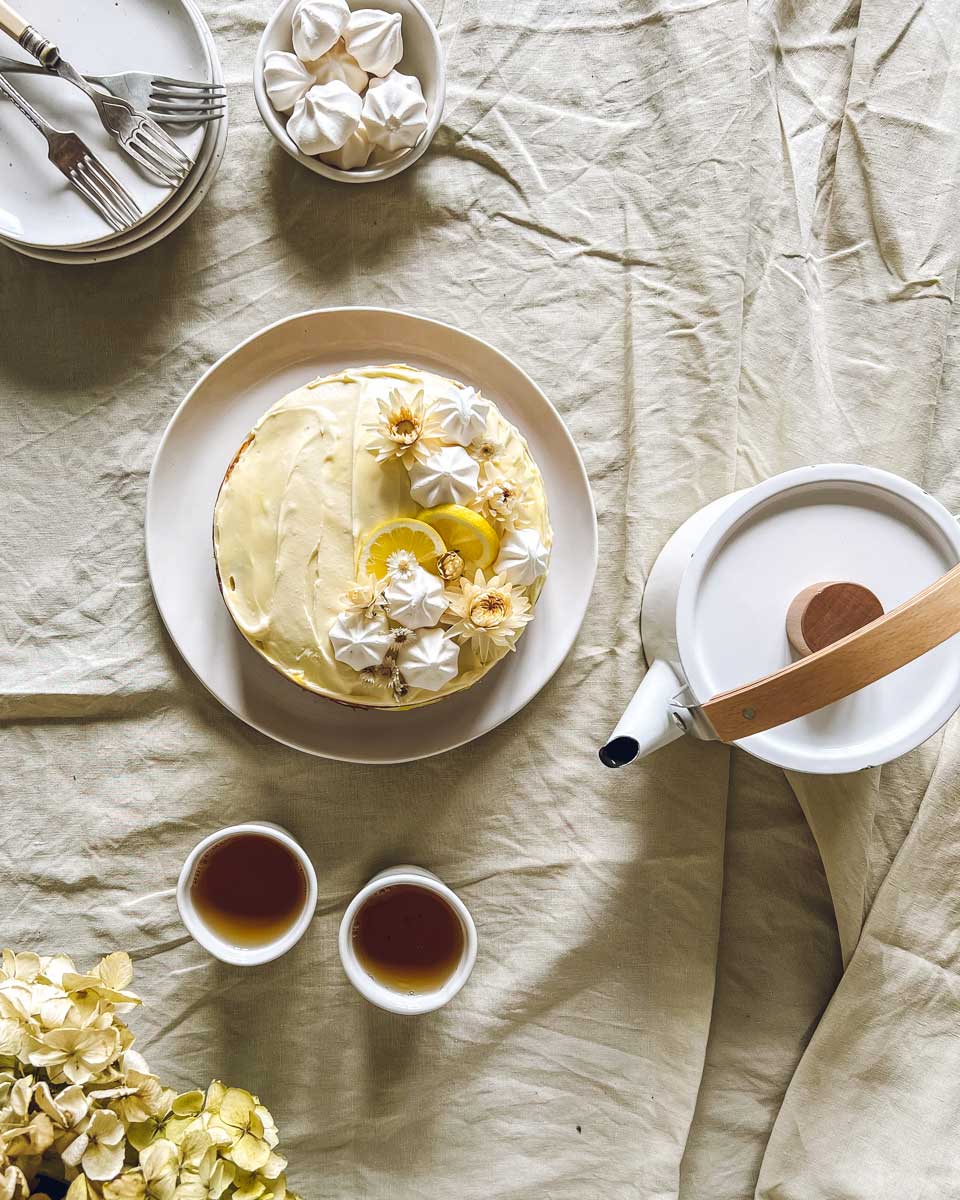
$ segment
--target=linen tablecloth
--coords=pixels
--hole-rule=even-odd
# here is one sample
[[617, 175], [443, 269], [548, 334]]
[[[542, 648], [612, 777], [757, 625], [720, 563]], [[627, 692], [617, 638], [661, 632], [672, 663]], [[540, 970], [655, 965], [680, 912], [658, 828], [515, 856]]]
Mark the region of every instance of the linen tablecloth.
[[[116, 947], [132, 951], [145, 1006], [130, 1019], [152, 1067], [180, 1088], [220, 1077], [257, 1091], [280, 1123], [291, 1185], [310, 1197], [712, 1200], [960, 1197], [960, 938], [957, 723], [893, 766], [846, 778], [789, 777], [734, 750], [687, 740], [620, 774], [603, 771], [594, 754], [641, 675], [637, 613], [645, 576], [667, 536], [692, 511], [717, 496], [805, 462], [854, 460], [898, 471], [960, 510], [960, 328], [953, 310], [957, 269], [958, 21], [955, 0], [580, 0], [430, 0], [448, 58], [449, 93], [443, 125], [421, 165], [382, 186], [343, 188], [308, 174], [274, 145], [256, 115], [249, 78], [268, 0], [204, 1], [230, 84], [232, 123], [227, 157], [211, 194], [189, 223], [161, 245], [120, 264], [74, 269], [0, 256], [0, 786], [3, 796], [2, 941], [21, 949], [68, 950], [84, 963]], [[244, 728], [202, 689], [166, 638], [152, 602], [142, 551], [144, 492], [153, 453], [174, 407], [209, 363], [263, 325], [299, 310], [338, 304], [390, 305], [454, 322], [514, 356], [560, 408], [582, 450], [598, 503], [602, 557], [592, 606], [564, 669], [520, 716], [468, 748], [416, 765], [373, 769], [309, 759]], [[425, 864], [458, 889], [476, 916], [482, 947], [474, 978], [455, 1003], [433, 1017], [407, 1022], [364, 1005], [340, 972], [335, 931], [346, 900], [376, 870], [397, 860]], [[205, 832], [247, 816], [278, 820], [301, 838], [319, 870], [320, 904], [309, 938], [277, 964], [249, 973], [217, 964], [183, 935], [172, 890], [182, 857]]]

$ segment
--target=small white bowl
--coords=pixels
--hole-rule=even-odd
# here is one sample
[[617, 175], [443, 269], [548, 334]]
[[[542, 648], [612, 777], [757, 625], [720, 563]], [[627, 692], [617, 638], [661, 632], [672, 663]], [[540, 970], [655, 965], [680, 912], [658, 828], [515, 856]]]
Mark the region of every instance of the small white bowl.
[[[252, 821], [218, 830], [201, 840], [188, 855], [179, 876], [176, 895], [180, 915], [184, 925], [193, 938], [213, 956], [228, 964], [242, 966], [258, 966], [272, 961], [287, 953], [304, 936], [314, 916], [318, 895], [317, 876], [310, 858], [289, 832], [272, 822]], [[196, 869], [205, 852], [213, 846], [232, 837], [251, 833], [274, 840], [286, 848], [299, 862], [306, 878], [307, 892], [303, 908], [294, 923], [276, 939], [260, 946], [244, 947], [224, 940], [205, 923], [194, 907], [191, 890]]]
[[275, 110], [267, 95], [264, 80], [264, 66], [267, 55], [274, 51], [292, 52], [292, 16], [298, 0], [284, 0], [266, 26], [258, 48], [254, 70], [254, 85], [256, 101], [263, 122], [286, 152], [309, 169], [328, 178], [347, 183], [370, 183], [388, 179], [413, 165], [423, 154], [433, 139], [442, 117], [445, 95], [445, 72], [442, 49], [436, 27], [418, 0], [348, 0], [351, 9], [372, 8], [402, 15], [403, 56], [396, 69], [419, 78], [427, 105], [428, 125], [417, 144], [387, 162], [352, 170], [342, 170], [301, 152], [286, 130], [286, 118]]
[[[405, 1016], [421, 1015], [435, 1011], [444, 1006], [457, 995], [469, 978], [476, 962], [478, 945], [477, 932], [472, 916], [459, 896], [430, 871], [416, 866], [401, 865], [383, 870], [371, 879], [357, 894], [346, 909], [339, 928], [338, 945], [342, 965], [351, 983], [364, 998], [383, 1010]], [[412, 994], [400, 992], [387, 987], [368, 974], [358, 959], [353, 941], [353, 925], [359, 910], [373, 894], [396, 885], [409, 885], [429, 891], [442, 898], [459, 918], [464, 934], [464, 944], [460, 962], [446, 981], [433, 991]]]

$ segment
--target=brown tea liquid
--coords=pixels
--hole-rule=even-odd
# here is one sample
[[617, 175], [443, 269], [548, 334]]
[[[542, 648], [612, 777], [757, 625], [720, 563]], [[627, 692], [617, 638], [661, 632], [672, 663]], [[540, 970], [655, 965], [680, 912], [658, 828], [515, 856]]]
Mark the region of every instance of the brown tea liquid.
[[190, 893], [198, 917], [220, 938], [235, 945], [247, 947], [260, 946], [276, 940], [295, 923], [307, 901], [307, 881], [300, 862], [286, 847], [272, 838], [254, 833], [244, 833], [230, 837], [210, 847], [202, 856], [194, 873]]
[[386, 887], [372, 895], [361, 907], [354, 920], [352, 931], [353, 946], [359, 963], [374, 980], [391, 989], [409, 994], [435, 991], [452, 976], [462, 957], [465, 940], [463, 927], [458, 916], [442, 897], [415, 885], [402, 884]]

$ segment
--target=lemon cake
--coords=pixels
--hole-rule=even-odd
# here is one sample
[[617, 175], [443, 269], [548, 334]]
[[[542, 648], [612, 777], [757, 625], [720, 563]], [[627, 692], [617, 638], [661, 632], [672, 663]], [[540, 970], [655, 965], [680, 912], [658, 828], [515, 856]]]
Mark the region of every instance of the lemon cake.
[[220, 587], [228, 610], [243, 636], [269, 663], [298, 686], [337, 701], [365, 708], [409, 710], [471, 687], [516, 646], [534, 612], [549, 566], [552, 537], [542, 476], [521, 433], [478, 391], [454, 380], [401, 365], [353, 368], [311, 382], [278, 401], [254, 426], [228, 468], [214, 510], [214, 548]]

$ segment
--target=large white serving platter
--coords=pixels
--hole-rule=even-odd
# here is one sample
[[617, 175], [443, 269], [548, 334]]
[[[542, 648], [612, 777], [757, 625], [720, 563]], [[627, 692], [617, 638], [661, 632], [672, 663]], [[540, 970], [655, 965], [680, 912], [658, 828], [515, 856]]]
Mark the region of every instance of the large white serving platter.
[[[147, 566], [159, 610], [176, 647], [205, 686], [240, 719], [280, 742], [318, 756], [360, 763], [391, 763], [421, 759], [463, 745], [500, 725], [527, 704], [555, 673], [572, 646], [587, 609], [597, 564], [597, 526], [592, 494], [579, 452], [557, 411], [522, 370], [487, 343], [450, 326], [401, 312], [366, 308], [340, 308], [301, 313], [260, 331], [211, 367], [178, 408], [161, 441], [149, 478], [146, 512]], [[217, 586], [212, 543], [213, 510], [223, 475], [252, 425], [278, 398], [313, 378], [348, 366], [402, 362], [449, 375], [481, 389], [525, 435], [544, 477], [555, 539], [550, 573], [531, 624], [513, 653], [468, 692], [411, 712], [376, 712], [347, 708], [300, 689], [269, 666], [239, 634], [225, 608]]]
[[[75, 0], [33, 0], [27, 15], [39, 32], [57, 43], [64, 57], [82, 72], [106, 74], [133, 69], [192, 79], [211, 79], [211, 61], [202, 21], [182, 0], [116, 0], [112, 3], [77, 4]], [[46, 141], [11, 102], [0, 102], [0, 136], [6, 168], [0, 180], [0, 235], [29, 247], [57, 249], [87, 246], [112, 237], [112, 231], [95, 210], [78, 195], [48, 159]], [[169, 202], [175, 190], [140, 169], [103, 129], [92, 102], [78, 89], [61, 79], [11, 74], [10, 80], [54, 126], [76, 132], [137, 201], [146, 218]], [[191, 159], [196, 159], [204, 142], [204, 127], [170, 131]], [[7, 38], [0, 53], [33, 61]]]

